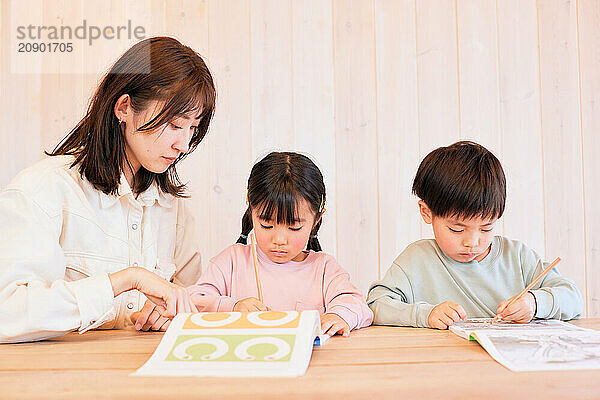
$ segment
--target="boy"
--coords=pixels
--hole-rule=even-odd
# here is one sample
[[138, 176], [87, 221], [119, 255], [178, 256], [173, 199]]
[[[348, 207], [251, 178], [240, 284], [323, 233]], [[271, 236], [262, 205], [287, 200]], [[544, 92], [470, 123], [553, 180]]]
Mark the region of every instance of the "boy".
[[537, 285], [509, 307], [505, 307], [510, 297], [519, 293], [544, 269], [544, 264], [539, 256], [521, 242], [494, 235], [493, 230], [496, 222], [504, 212], [506, 193], [505, 175], [498, 159], [484, 147], [475, 143], [462, 141], [447, 147], [438, 148], [426, 156], [419, 167], [413, 183], [413, 191], [420, 199], [418, 203], [420, 214], [425, 222], [432, 225], [435, 239], [421, 240], [411, 244], [397, 257], [383, 279], [372, 284], [366, 301], [374, 313], [374, 324], [397, 325], [446, 329], [454, 322], [470, 317], [493, 317], [497, 314], [505, 321], [525, 323], [534, 318], [566, 320], [576, 318], [582, 313], [583, 305], [581, 294], [573, 282], [552, 269]]

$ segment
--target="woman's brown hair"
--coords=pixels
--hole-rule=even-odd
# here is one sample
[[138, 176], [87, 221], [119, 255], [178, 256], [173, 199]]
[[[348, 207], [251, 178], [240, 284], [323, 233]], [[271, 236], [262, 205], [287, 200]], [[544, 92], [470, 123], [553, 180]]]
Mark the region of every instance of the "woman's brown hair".
[[161, 191], [179, 197], [185, 197], [185, 185], [180, 182], [174, 165], [197, 147], [207, 133], [214, 111], [216, 93], [211, 74], [200, 55], [175, 39], [167, 37], [153, 37], [137, 43], [120, 57], [102, 80], [93, 96], [85, 116], [49, 155], [72, 155], [76, 158], [71, 167], [78, 166], [80, 172], [96, 189], [108, 194], [117, 194], [123, 168], [127, 165], [125, 135], [114, 112], [115, 103], [124, 94], [129, 95], [131, 106], [136, 113], [145, 110], [153, 100], [164, 103], [162, 110], [151, 120], [137, 130], [148, 131], [157, 128], [179, 116], [198, 111], [199, 124], [189, 143], [189, 151], [183, 154], [164, 172], [159, 174], [148, 171], [142, 166], [135, 175], [132, 189], [133, 193], [141, 193], [156, 182]]

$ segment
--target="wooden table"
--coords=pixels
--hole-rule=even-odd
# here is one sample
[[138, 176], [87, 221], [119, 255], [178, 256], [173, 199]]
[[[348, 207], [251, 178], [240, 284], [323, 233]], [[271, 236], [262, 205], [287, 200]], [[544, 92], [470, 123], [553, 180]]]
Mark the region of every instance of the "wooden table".
[[[484, 398], [575, 399], [600, 398], [600, 370], [541, 372], [511, 372], [493, 360], [478, 344], [464, 340], [447, 331], [390, 327], [371, 327], [351, 333], [350, 338], [333, 337], [324, 347], [315, 349], [306, 375], [299, 378], [226, 379], [222, 378], [150, 378], [128, 376], [150, 357], [162, 337], [162, 333], [140, 333], [132, 331], [94, 331], [81, 335], [73, 333], [57, 339], [34, 343], [0, 345], [0, 399], [25, 398], [79, 399], [124, 398], [199, 398], [222, 399], [295, 398], [300, 399], [319, 398], [328, 400], [353, 398], [375, 400], [387, 398], [397, 399], [430, 398], [459, 399]], [[573, 322], [579, 326], [600, 329], [600, 319], [586, 319]]]

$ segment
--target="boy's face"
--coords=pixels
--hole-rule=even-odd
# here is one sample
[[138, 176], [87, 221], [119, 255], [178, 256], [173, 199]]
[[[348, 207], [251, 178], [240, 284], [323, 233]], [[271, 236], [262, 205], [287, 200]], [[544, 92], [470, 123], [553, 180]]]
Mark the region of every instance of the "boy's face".
[[456, 261], [463, 262], [469, 262], [473, 260], [480, 261], [484, 259], [488, 254], [490, 250], [490, 246], [494, 236], [494, 229], [497, 218], [487, 219], [483, 219], [479, 217], [468, 219], [461, 219], [454, 217], [441, 217], [435, 216], [423, 201], [419, 201], [419, 207], [423, 220], [427, 223], [432, 225], [435, 238], [438, 245], [445, 254]]

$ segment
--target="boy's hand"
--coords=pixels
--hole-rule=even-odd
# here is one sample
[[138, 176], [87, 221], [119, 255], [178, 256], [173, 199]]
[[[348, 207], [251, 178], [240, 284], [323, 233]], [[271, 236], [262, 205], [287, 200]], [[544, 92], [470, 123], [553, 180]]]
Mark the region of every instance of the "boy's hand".
[[430, 327], [440, 329], [446, 329], [455, 322], [466, 319], [467, 315], [462, 306], [453, 302], [447, 301], [436, 306], [431, 312], [428, 317], [428, 323]]
[[348, 337], [350, 332], [350, 328], [347, 322], [342, 318], [336, 314], [332, 313], [328, 313], [321, 315], [321, 330], [324, 334], [328, 334], [329, 336], [333, 336], [338, 333], [345, 337]]
[[135, 325], [135, 329], [145, 331], [151, 330], [156, 331], [166, 331], [171, 322], [171, 319], [161, 315], [153, 301], [147, 300], [142, 309], [131, 314], [131, 320]]
[[516, 296], [514, 296], [500, 303], [497, 312], [500, 319], [505, 321], [520, 323], [528, 323], [534, 317], [536, 310], [536, 301], [534, 295], [530, 292], [526, 292], [523, 296], [508, 307], [505, 306]]
[[238, 301], [233, 307], [233, 311], [245, 312], [262, 311], [268, 311], [269, 308], [257, 299], [252, 297]]

